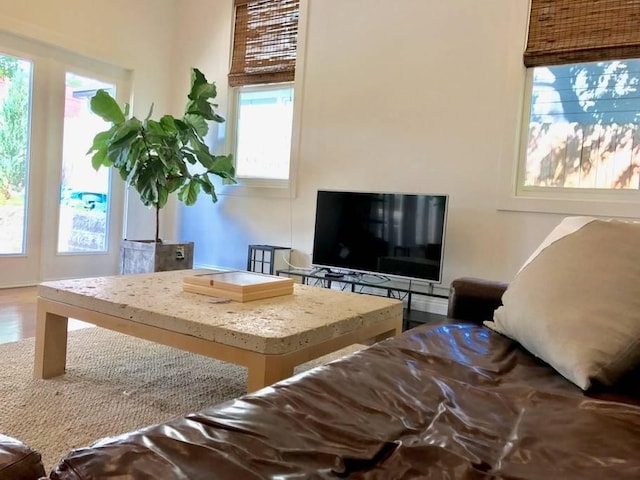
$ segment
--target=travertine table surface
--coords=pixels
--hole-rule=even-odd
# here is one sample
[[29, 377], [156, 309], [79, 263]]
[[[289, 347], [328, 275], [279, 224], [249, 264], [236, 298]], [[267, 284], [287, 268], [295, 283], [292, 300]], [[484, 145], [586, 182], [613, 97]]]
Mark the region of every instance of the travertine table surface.
[[40, 283], [38, 287], [38, 315], [36, 336], [35, 377], [50, 378], [64, 373], [66, 364], [67, 318], [74, 318], [106, 328], [245, 366], [248, 370], [248, 392], [261, 388], [291, 375], [295, 366], [349, 345], [372, 339], [377, 340], [400, 333], [402, 325], [402, 304], [399, 300], [295, 284], [293, 294], [249, 302], [223, 302], [207, 296], [182, 291], [183, 276], [207, 272], [207, 270], [181, 270], [146, 274], [85, 278]]

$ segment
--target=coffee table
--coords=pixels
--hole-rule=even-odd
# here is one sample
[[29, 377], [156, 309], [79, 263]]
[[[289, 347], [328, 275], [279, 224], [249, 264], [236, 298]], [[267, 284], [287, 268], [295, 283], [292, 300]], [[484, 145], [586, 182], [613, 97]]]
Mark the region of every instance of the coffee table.
[[283, 296], [243, 303], [224, 301], [203, 295], [182, 292], [183, 276], [209, 272], [213, 270], [182, 270], [147, 274], [98, 277], [45, 282], [38, 286], [36, 341], [34, 375], [44, 379], [64, 374], [66, 366], [67, 329], [68, 318], [78, 319], [107, 329], [248, 367], [247, 391], [254, 391], [292, 375], [295, 366], [352, 344], [370, 340], [377, 341], [400, 333], [402, 326], [402, 302], [395, 299], [353, 293], [296, 284], [292, 295]]

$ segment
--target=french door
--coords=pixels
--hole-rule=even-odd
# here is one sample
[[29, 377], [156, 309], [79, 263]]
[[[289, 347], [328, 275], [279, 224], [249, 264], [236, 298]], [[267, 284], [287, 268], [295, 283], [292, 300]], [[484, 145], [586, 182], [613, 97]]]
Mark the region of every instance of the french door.
[[0, 34], [0, 287], [28, 285], [44, 280], [112, 274], [116, 273], [124, 207], [124, 188], [122, 180], [107, 169], [93, 170], [88, 152], [96, 133], [108, 126], [89, 110], [89, 101], [98, 89], [106, 89], [122, 103], [128, 98], [128, 73], [124, 70], [47, 46]]

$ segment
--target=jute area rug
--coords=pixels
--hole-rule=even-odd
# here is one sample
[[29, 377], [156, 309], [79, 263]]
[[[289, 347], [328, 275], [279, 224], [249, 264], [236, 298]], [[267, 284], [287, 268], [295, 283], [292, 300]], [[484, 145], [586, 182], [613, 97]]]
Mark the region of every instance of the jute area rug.
[[[69, 332], [66, 374], [53, 379], [41, 380], [33, 379], [34, 338], [0, 346], [1, 369], [0, 380], [0, 432], [16, 437], [41, 453], [45, 467], [48, 471], [71, 449], [88, 445], [101, 438], [120, 434], [152, 424], [159, 423], [240, 396], [246, 392], [246, 372], [245, 368], [98, 328], [92, 327]], [[360, 349], [362, 345], [355, 345], [297, 367], [297, 373]]]

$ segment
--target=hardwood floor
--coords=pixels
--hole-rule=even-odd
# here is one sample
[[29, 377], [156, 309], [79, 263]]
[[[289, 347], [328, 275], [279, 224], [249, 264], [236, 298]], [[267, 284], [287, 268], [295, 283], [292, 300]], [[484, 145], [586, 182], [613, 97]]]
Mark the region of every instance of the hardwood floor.
[[4, 343], [11, 342], [35, 336], [36, 314], [36, 287], [22, 287], [22, 288], [0, 289], [0, 343]]
[[[0, 289], [0, 344], [12, 342], [35, 336], [36, 320], [36, 306], [37, 292], [36, 287], [22, 287], [18, 288]], [[87, 327], [91, 325], [79, 321], [70, 319], [69, 326], [69, 330]]]

